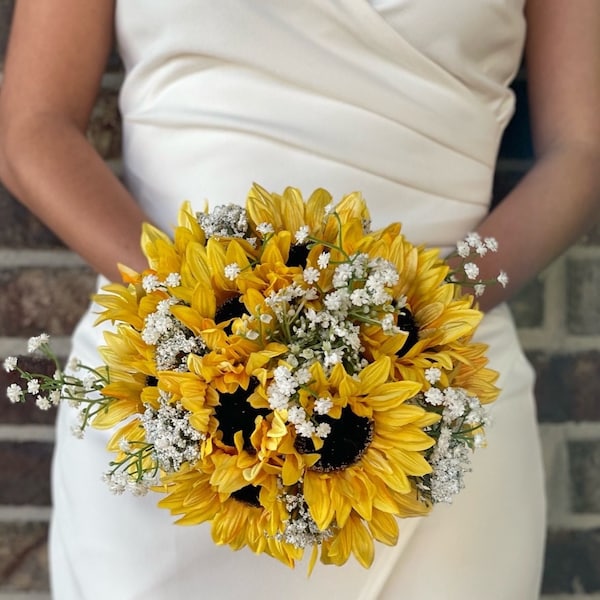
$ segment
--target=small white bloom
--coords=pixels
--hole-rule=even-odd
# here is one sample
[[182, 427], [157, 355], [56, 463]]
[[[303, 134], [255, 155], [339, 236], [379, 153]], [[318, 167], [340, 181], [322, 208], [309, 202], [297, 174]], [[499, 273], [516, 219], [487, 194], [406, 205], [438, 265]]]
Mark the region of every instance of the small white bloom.
[[300, 423], [295, 425], [296, 433], [302, 437], [311, 437], [315, 432], [315, 427], [313, 423], [309, 421], [304, 421], [306, 422]]
[[49, 409], [52, 405], [48, 398], [44, 396], [37, 396], [36, 400], [36, 404], [39, 409], [45, 411]]
[[430, 404], [434, 406], [440, 406], [444, 401], [444, 393], [439, 389], [433, 387], [429, 389], [424, 393], [425, 400]]
[[473, 280], [477, 278], [479, 274], [479, 270], [478, 266], [474, 263], [470, 262], [471, 263], [466, 263], [464, 266], [464, 270], [466, 275], [469, 279]]
[[324, 214], [327, 216], [333, 213], [334, 209], [334, 205], [332, 201], [331, 203], [327, 204], [324, 209]]
[[317, 263], [320, 269], [322, 270], [326, 269], [329, 263], [330, 257], [330, 253], [328, 252], [322, 252], [319, 256], [317, 260]]
[[432, 385], [438, 382], [441, 378], [442, 373], [440, 369], [436, 367], [431, 367], [426, 369], [424, 373], [425, 375], [425, 379]]
[[310, 230], [308, 225], [303, 225], [296, 231], [295, 235], [295, 239], [298, 244], [303, 244], [309, 236]]
[[262, 223], [258, 224], [256, 228], [257, 232], [261, 234], [263, 236], [274, 233], [274, 229], [272, 224], [265, 222]]
[[181, 278], [180, 274], [176, 272], [173, 272], [169, 274], [165, 280], [165, 284], [169, 287], [177, 287], [181, 285]]
[[78, 358], [74, 357], [71, 357], [68, 362], [66, 366], [66, 370], [71, 372], [75, 372], [79, 370], [81, 364]]
[[465, 238], [466, 243], [473, 248], [477, 248], [480, 244], [481, 242], [481, 238], [479, 234], [475, 232], [469, 232]]
[[224, 274], [227, 279], [234, 281], [239, 274], [240, 274], [241, 270], [240, 266], [235, 262], [225, 266], [224, 270]]
[[474, 285], [474, 293], [476, 297], [479, 297], [483, 295], [487, 286], [483, 283], [479, 283]]
[[39, 392], [40, 388], [40, 384], [38, 379], [34, 378], [30, 380], [29, 380], [27, 384], [27, 391], [31, 394], [36, 394]]
[[83, 386], [86, 391], [90, 391], [94, 388], [96, 381], [96, 380], [93, 374], [89, 373], [83, 378], [82, 383]]
[[84, 437], [84, 431], [80, 425], [73, 425], [71, 428], [71, 433], [75, 438], [79, 439], [83, 439]]
[[497, 281], [505, 288], [508, 283], [509, 279], [507, 273], [501, 270], [497, 278]]
[[306, 422], [306, 414], [303, 408], [297, 406], [293, 406], [288, 409], [288, 415], [287, 419], [290, 424], [299, 425]]
[[470, 247], [466, 241], [459, 241], [456, 246], [458, 255], [462, 258], [467, 258], [470, 254]]
[[27, 348], [29, 353], [35, 352], [37, 350], [44, 344], [47, 344], [49, 341], [49, 335], [43, 333], [38, 336], [31, 337], [28, 341], [28, 346]]
[[306, 368], [301, 368], [294, 373], [294, 377], [299, 386], [304, 385], [310, 382], [312, 378], [310, 371]]
[[10, 372], [14, 371], [17, 365], [18, 359], [14, 356], [10, 356], [5, 359], [3, 365], [6, 372]]
[[325, 439], [331, 432], [331, 426], [327, 423], [320, 423], [316, 428], [315, 435], [321, 439]]
[[23, 390], [18, 384], [14, 383], [7, 387], [6, 393], [11, 403], [17, 403], [23, 401]]
[[49, 398], [50, 402], [54, 405], [58, 405], [61, 399], [61, 394], [59, 390], [52, 390], [49, 394]]
[[400, 331], [396, 325], [394, 316], [391, 314], [386, 314], [381, 320], [381, 324], [383, 332], [387, 334], [394, 334]]
[[492, 252], [497, 252], [498, 248], [498, 243], [496, 239], [492, 237], [488, 237], [484, 238], [484, 243], [487, 248]]
[[329, 413], [329, 412], [333, 406], [333, 401], [329, 398], [320, 398], [315, 401], [314, 406], [314, 412], [320, 415], [324, 415]]
[[142, 287], [146, 293], [150, 293], [160, 288], [161, 286], [160, 280], [158, 278], [155, 274], [148, 274], [143, 277], [142, 282]]
[[267, 324], [271, 323], [272, 319], [273, 319], [272, 315], [267, 313], [264, 313], [260, 315], [260, 321], [263, 323]]
[[303, 270], [303, 277], [304, 281], [310, 284], [316, 283], [320, 279], [320, 274], [319, 270], [313, 267], [309, 267]]

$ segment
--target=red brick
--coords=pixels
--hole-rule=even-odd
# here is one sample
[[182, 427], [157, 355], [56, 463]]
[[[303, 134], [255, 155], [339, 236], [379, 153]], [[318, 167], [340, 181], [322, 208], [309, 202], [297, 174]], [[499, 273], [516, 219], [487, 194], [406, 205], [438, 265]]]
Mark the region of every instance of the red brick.
[[34, 591], [43, 592], [49, 589], [47, 542], [48, 528], [46, 523], [26, 522], [24, 523], [0, 523], [0, 592], [17, 592]]
[[577, 513], [595, 513], [600, 514], [600, 439], [596, 440], [572, 441], [568, 443], [568, 450], [571, 479], [570, 489], [572, 510]]
[[600, 295], [598, 291], [600, 287], [600, 261], [595, 258], [572, 258], [567, 261], [567, 275], [568, 279], [566, 287], [568, 304], [567, 316], [568, 320], [568, 329], [570, 333], [587, 336], [600, 334]]
[[92, 113], [91, 119], [88, 128], [88, 137], [100, 155], [105, 159], [115, 159], [119, 157], [121, 153], [121, 122], [118, 107], [118, 95], [116, 91], [108, 90], [102, 90], [99, 95]]
[[600, 592], [600, 547], [600, 529], [585, 531], [560, 531], [550, 532], [547, 544], [543, 585], [542, 590], [544, 594], [559, 594]]
[[46, 506], [50, 505], [50, 470], [53, 444], [46, 442], [0, 442], [0, 456], [2, 456], [2, 481], [0, 487], [0, 504], [13, 505], [25, 505]]
[[56, 236], [22, 205], [10, 195], [8, 191], [0, 185], [0, 221], [4, 226], [0, 227], [0, 247], [5, 247], [13, 249], [24, 248], [36, 248], [40, 249], [62, 247], [61, 243]]
[[598, 389], [600, 389], [600, 351], [589, 351], [573, 354], [552, 355], [540, 352], [527, 354], [537, 373], [536, 394], [538, 406], [538, 416], [540, 421], [551, 422], [578, 421], [600, 421], [600, 402], [598, 402]]
[[28, 268], [19, 270], [8, 269], [0, 272], [0, 336], [26, 337], [44, 332], [56, 335], [69, 335], [89, 302], [89, 298], [94, 289], [95, 278], [91, 271], [85, 268]]

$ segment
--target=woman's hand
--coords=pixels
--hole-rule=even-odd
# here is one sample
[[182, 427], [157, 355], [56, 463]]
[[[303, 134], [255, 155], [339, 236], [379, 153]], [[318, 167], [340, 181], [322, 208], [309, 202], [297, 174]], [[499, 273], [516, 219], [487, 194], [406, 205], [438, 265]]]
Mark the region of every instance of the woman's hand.
[[17, 0], [0, 94], [0, 177], [8, 189], [97, 270], [112, 279], [120, 279], [116, 266], [119, 261], [141, 270], [146, 265], [139, 247], [141, 224], [145, 217], [133, 199], [86, 140], [85, 131], [113, 41], [114, 1], [104, 0]]
[[562, 0], [527, 0], [526, 9], [528, 28], [526, 55], [532, 127], [536, 161], [530, 172], [477, 229], [482, 235], [495, 237], [500, 245], [500, 251], [478, 261], [484, 275], [493, 279], [501, 268], [509, 274], [509, 287], [491, 286], [481, 299], [481, 307], [486, 310], [510, 296], [574, 242], [599, 219], [600, 203], [600, 2], [593, 0], [566, 2]]

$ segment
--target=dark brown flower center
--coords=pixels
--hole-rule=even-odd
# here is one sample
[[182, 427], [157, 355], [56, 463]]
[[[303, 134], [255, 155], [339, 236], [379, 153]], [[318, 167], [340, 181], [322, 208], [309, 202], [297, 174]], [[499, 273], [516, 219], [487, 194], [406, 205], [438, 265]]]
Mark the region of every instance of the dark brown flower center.
[[409, 333], [401, 349], [396, 354], [397, 356], [402, 357], [419, 341], [419, 328], [411, 312], [406, 308], [402, 308], [398, 315], [396, 325], [404, 332]]
[[231, 497], [238, 501], [251, 506], [256, 507], [260, 507], [259, 497], [260, 487], [252, 485], [248, 485], [232, 493], [231, 492]]
[[244, 443], [244, 449], [250, 452], [254, 450], [250, 442], [250, 437], [255, 428], [255, 418], [260, 415], [265, 416], [271, 412], [267, 409], [256, 409], [249, 404], [248, 398], [257, 385], [256, 379], [251, 379], [247, 390], [244, 390], [240, 385], [234, 393], [220, 393], [219, 398], [220, 404], [215, 407], [214, 412], [215, 416], [219, 423], [219, 429], [222, 433], [222, 442], [229, 446], [234, 446], [234, 436], [237, 431], [242, 431]]
[[[222, 323], [240, 317], [244, 314], [246, 314], [246, 309], [244, 304], [240, 300], [240, 296], [235, 296], [224, 301], [216, 310], [214, 319], [216, 324]], [[231, 323], [224, 327], [224, 330], [227, 335], [231, 335], [232, 332]]]
[[323, 472], [330, 472], [344, 469], [360, 460], [368, 448], [373, 436], [373, 422], [365, 417], [357, 416], [348, 406], [341, 410], [341, 417], [337, 419], [325, 415], [319, 418], [319, 423], [328, 423], [331, 428], [329, 435], [325, 438], [323, 447], [316, 451], [311, 438], [296, 436], [295, 446], [299, 453], [303, 454], [316, 452], [320, 453], [320, 458], [311, 468], [316, 471]]
[[308, 254], [309, 254], [309, 247], [305, 244], [295, 244], [290, 247], [288, 259], [287, 266], [292, 267], [306, 267]]

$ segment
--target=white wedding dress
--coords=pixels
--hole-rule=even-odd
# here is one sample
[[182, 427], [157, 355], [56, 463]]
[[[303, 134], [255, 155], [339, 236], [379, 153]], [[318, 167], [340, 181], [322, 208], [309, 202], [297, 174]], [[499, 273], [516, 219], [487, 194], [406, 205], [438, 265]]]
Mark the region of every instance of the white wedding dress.
[[[369, 203], [375, 227], [400, 220], [410, 241], [448, 248], [476, 225], [487, 213], [499, 139], [513, 111], [513, 95], [507, 88], [519, 65], [525, 31], [522, 0], [117, 0], [117, 38], [127, 71], [121, 95], [124, 130], [124, 162], [126, 183], [155, 223], [169, 231], [182, 200], [191, 200], [195, 206], [243, 201], [252, 181], [279, 193], [290, 184], [309, 194], [316, 186], [328, 188], [336, 197], [360, 189]], [[74, 413], [66, 406], [59, 413], [54, 471], [54, 512], [51, 531], [52, 584], [56, 600], [286, 599], [535, 600], [538, 593], [544, 538], [543, 478], [532, 394], [532, 372], [521, 351], [508, 310], [500, 306], [486, 317], [477, 336], [490, 345], [491, 366], [499, 371], [503, 393], [494, 406], [488, 448], [477, 452], [466, 489], [451, 506], [438, 506], [428, 518], [402, 521], [399, 546], [392, 548], [377, 544], [375, 564], [367, 571], [353, 560], [341, 568], [319, 566], [308, 580], [304, 564], [292, 570], [267, 557], [213, 545], [208, 526], [178, 527], [167, 511], [156, 508], [157, 494], [142, 498], [112, 496], [100, 479], [111, 457], [104, 449], [107, 433], [90, 431], [83, 442], [70, 436]], [[102, 339], [90, 311], [74, 335], [74, 354], [86, 363], [99, 364], [95, 349]]]

